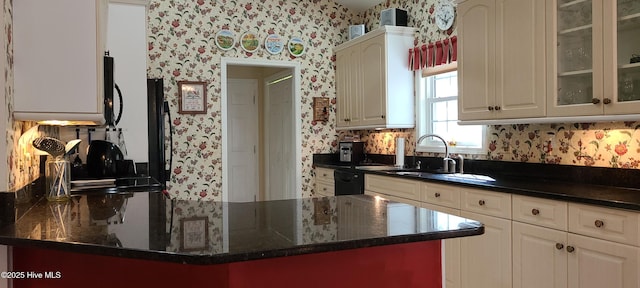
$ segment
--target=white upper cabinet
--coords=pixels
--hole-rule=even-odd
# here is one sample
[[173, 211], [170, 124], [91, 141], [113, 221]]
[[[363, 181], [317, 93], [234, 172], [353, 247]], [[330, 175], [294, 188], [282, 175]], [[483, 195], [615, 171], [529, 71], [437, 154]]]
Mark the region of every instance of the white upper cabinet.
[[383, 27], [340, 45], [336, 49], [336, 85], [337, 107], [337, 129], [407, 128], [414, 128], [414, 73], [408, 69], [407, 54], [408, 49], [413, 48], [416, 28], [388, 26]]
[[631, 63], [634, 54], [639, 54], [640, 40], [637, 36], [640, 32], [640, 2], [628, 0], [602, 1], [584, 0], [577, 1], [558, 0], [548, 0], [549, 16], [548, 28], [549, 34], [548, 50], [549, 60], [549, 92], [548, 115], [554, 116], [622, 115], [627, 114], [637, 114], [640, 109], [640, 58], [638, 63]]
[[103, 61], [107, 6], [107, 0], [21, 0], [13, 2], [13, 37], [15, 85], [14, 105], [14, 116], [16, 120], [78, 120], [104, 122], [103, 109]]
[[458, 65], [459, 79], [459, 120], [471, 120], [504, 119], [534, 117], [545, 117], [545, 6], [543, 1], [521, 0], [470, 0], [459, 4], [458, 11], [459, 61]]

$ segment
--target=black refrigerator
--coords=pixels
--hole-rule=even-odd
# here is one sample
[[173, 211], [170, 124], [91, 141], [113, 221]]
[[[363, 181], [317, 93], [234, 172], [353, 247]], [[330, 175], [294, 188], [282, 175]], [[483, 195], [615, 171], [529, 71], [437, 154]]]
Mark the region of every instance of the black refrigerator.
[[147, 79], [148, 107], [148, 116], [149, 170], [149, 175], [160, 182], [166, 188], [166, 182], [170, 180], [172, 157], [172, 130], [173, 130], [168, 102], [164, 98], [164, 92], [163, 79]]

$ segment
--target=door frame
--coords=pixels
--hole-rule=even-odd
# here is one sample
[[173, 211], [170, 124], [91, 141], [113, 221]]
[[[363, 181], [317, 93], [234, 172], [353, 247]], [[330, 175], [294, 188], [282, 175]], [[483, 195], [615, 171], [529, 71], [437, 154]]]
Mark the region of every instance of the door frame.
[[[294, 109], [294, 119], [298, 119], [297, 115], [301, 115], [301, 82], [300, 78], [301, 72], [301, 67], [300, 63], [292, 61], [284, 61], [260, 59], [232, 58], [230, 57], [221, 57], [221, 92], [222, 148], [222, 201], [227, 202], [229, 198], [228, 171], [227, 159], [228, 159], [227, 149], [228, 145], [227, 128], [228, 122], [226, 110], [227, 106], [227, 69], [228, 65], [241, 66], [273, 67], [278, 68], [293, 69]], [[294, 159], [302, 159], [302, 148], [301, 121], [295, 121], [295, 152]], [[296, 185], [295, 190], [295, 194], [296, 198], [302, 198], [302, 163], [295, 164], [295, 181]]]

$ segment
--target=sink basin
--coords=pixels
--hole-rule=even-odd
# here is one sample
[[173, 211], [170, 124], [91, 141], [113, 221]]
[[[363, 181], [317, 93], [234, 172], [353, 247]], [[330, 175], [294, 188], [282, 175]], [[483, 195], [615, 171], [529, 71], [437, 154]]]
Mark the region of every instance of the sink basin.
[[465, 174], [455, 173], [453, 174], [448, 174], [444, 175], [444, 177], [454, 179], [458, 179], [472, 181], [474, 181], [491, 182], [496, 180], [488, 176], [483, 175], [471, 174]]

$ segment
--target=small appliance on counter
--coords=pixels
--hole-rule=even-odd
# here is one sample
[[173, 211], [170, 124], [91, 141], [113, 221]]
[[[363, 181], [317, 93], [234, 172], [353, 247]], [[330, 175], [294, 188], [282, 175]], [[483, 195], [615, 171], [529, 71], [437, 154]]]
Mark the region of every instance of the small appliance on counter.
[[364, 142], [340, 142], [339, 145], [340, 162], [347, 163], [351, 163], [352, 165], [356, 165], [364, 160]]

